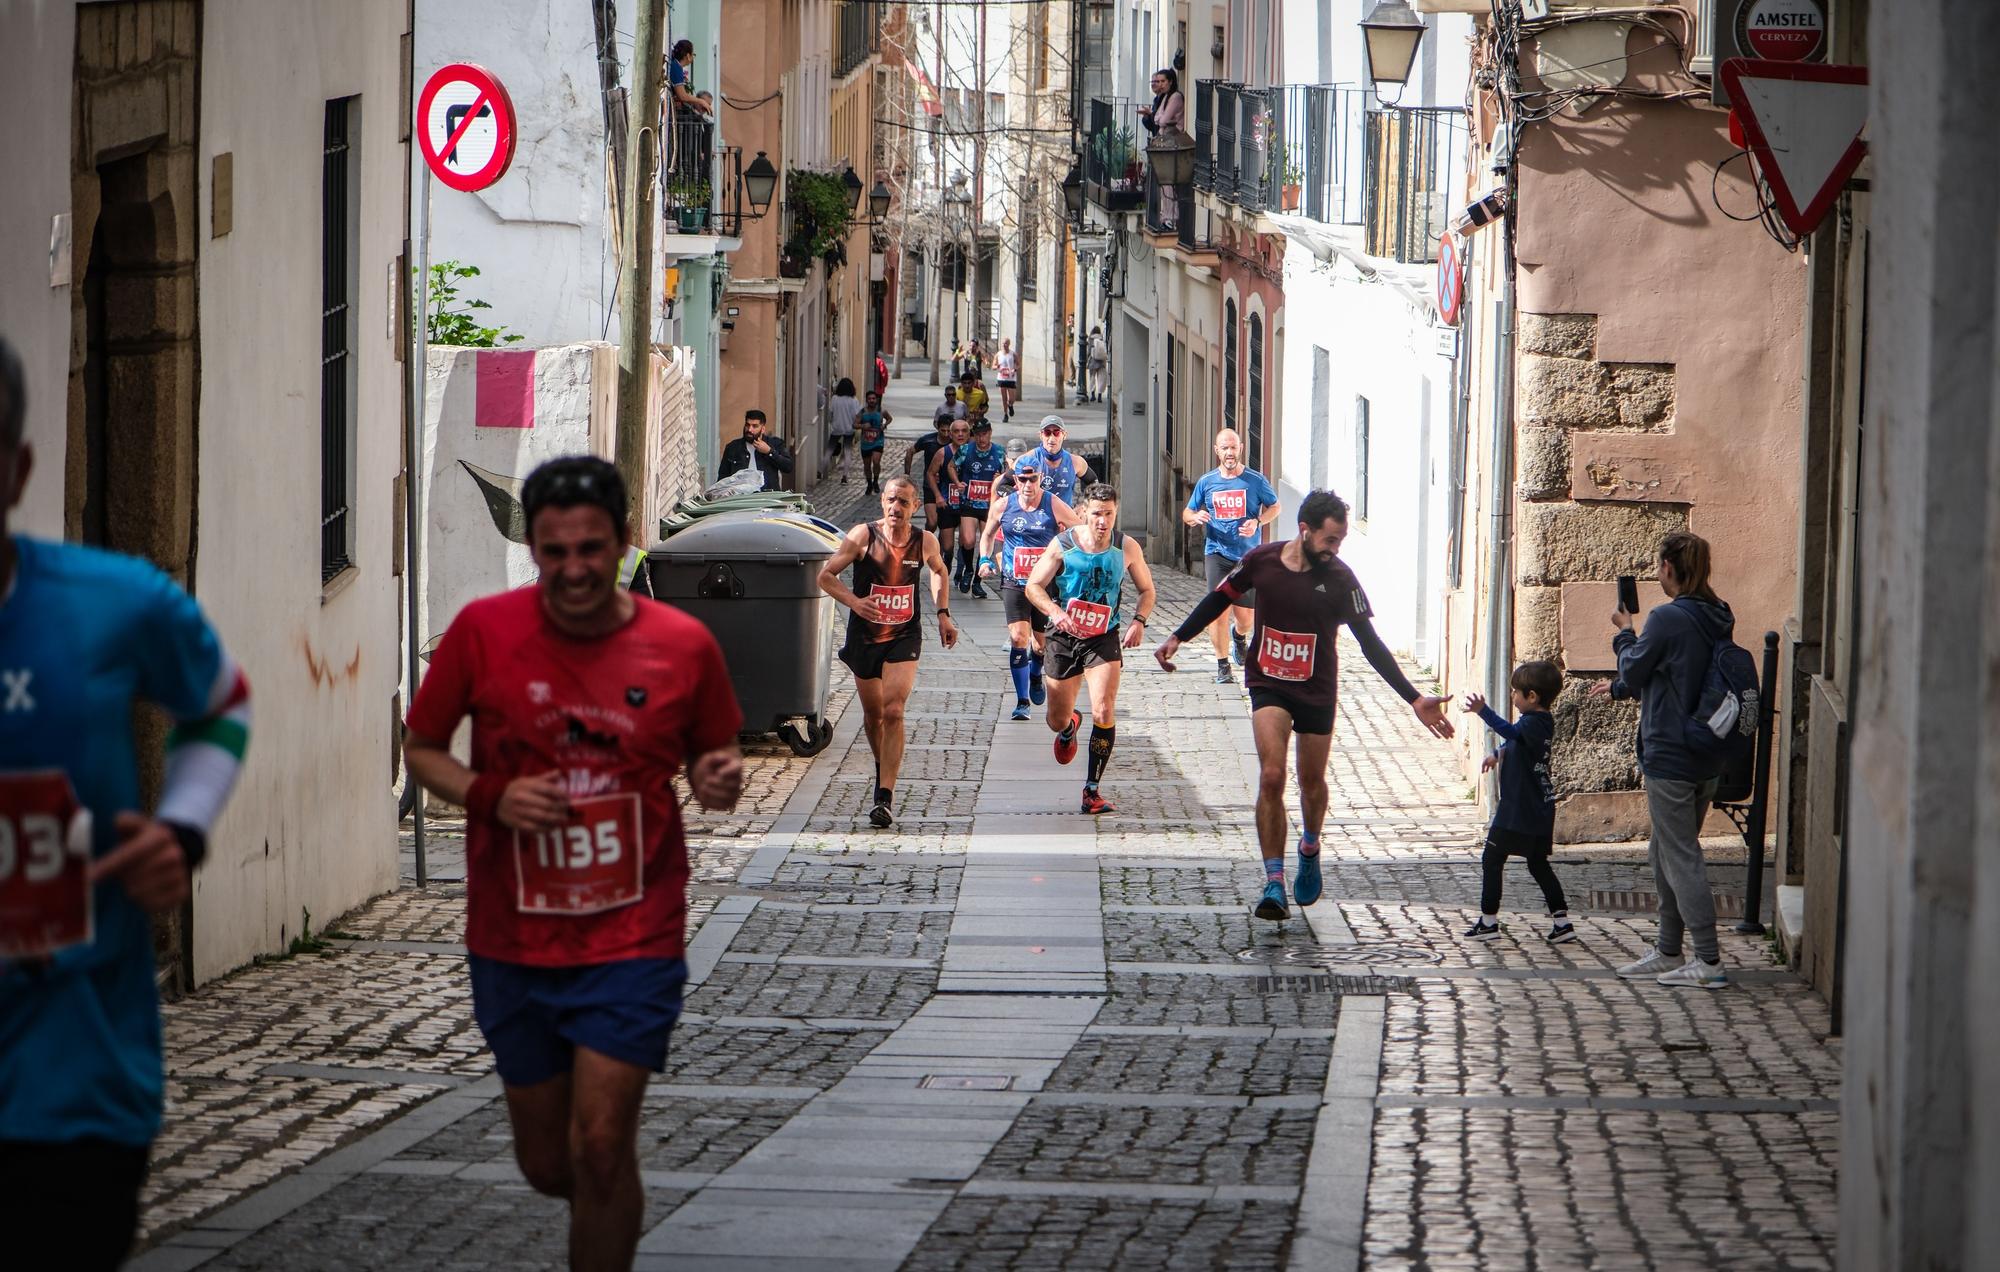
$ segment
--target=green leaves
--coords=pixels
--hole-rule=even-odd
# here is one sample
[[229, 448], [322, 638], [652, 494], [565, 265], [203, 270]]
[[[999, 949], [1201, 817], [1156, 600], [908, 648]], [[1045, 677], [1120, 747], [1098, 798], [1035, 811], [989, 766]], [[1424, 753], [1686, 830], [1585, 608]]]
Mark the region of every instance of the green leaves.
[[838, 174], [791, 169], [786, 176], [787, 201], [793, 216], [793, 228], [789, 243], [807, 257], [823, 255], [842, 242], [848, 232], [852, 210], [849, 191]]
[[429, 269], [429, 303], [427, 311], [427, 339], [430, 344], [488, 348], [521, 341], [524, 337], [518, 334], [506, 334], [503, 326], [481, 326], [474, 318], [474, 312], [492, 308], [488, 302], [468, 297], [461, 301], [459, 282], [481, 275], [478, 267], [451, 260], [432, 264]]

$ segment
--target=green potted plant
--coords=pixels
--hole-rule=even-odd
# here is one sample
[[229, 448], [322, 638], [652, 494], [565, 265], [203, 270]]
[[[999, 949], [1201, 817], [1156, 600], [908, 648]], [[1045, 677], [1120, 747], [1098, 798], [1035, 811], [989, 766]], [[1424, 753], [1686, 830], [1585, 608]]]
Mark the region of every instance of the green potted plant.
[[1303, 175], [1303, 167], [1299, 157], [1290, 146], [1280, 142], [1273, 153], [1281, 192], [1281, 208], [1287, 212], [1296, 212], [1300, 206]]

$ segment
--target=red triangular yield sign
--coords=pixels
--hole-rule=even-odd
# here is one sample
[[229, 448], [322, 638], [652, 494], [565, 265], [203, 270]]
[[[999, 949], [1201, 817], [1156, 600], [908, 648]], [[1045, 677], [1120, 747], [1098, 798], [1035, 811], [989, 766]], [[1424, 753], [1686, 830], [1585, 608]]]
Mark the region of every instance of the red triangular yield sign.
[[1809, 234], [1823, 218], [1867, 151], [1862, 136], [1868, 113], [1867, 68], [1736, 58], [1725, 60], [1720, 72], [1731, 101], [1735, 103], [1759, 168], [1770, 187], [1783, 223], [1795, 234]]

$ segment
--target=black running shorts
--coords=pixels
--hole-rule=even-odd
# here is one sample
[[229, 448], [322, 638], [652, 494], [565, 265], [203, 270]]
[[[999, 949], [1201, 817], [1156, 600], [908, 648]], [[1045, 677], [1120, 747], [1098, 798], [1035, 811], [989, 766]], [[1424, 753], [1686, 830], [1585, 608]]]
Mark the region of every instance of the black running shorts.
[[1252, 713], [1267, 706], [1285, 710], [1292, 717], [1292, 731], [1296, 734], [1331, 735], [1336, 709], [1333, 705], [1320, 706], [1304, 704], [1283, 692], [1262, 686], [1253, 686], [1248, 690]]
[[1005, 620], [1010, 624], [1018, 622], [1030, 622], [1032, 632], [1046, 632], [1050, 621], [1047, 615], [1030, 603], [1026, 597], [1024, 588], [1006, 582], [1001, 588], [1001, 596]]
[[1122, 663], [1121, 628], [1113, 627], [1110, 631], [1098, 636], [1082, 640], [1057, 632], [1050, 632], [1046, 643], [1044, 672], [1047, 679], [1057, 681], [1066, 680], [1081, 674], [1088, 667]]
[[[1241, 563], [1237, 560], [1233, 560], [1218, 553], [1210, 553], [1205, 556], [1205, 569], [1208, 586], [1211, 591]], [[1234, 604], [1245, 608], [1255, 606], [1255, 592], [1253, 588]], [[1247, 640], [1250, 634], [1244, 631], [1243, 636]]]
[[874, 680], [882, 677], [886, 664], [917, 661], [921, 653], [921, 631], [913, 620], [910, 631], [890, 641], [878, 642], [847, 643], [841, 649], [838, 656], [851, 670], [857, 680]]
[[[960, 520], [959, 510], [947, 504], [935, 504], [936, 521], [933, 531], [939, 533], [950, 530], [955, 530]], [[941, 544], [941, 548], [948, 550], [951, 545]]]

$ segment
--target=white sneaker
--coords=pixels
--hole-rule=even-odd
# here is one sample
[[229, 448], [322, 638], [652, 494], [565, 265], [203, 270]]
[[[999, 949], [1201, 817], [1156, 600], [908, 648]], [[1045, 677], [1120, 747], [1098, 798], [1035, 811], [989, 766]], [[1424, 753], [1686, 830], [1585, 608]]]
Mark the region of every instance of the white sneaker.
[[1729, 982], [1721, 962], [1705, 962], [1696, 957], [1690, 959], [1682, 966], [1661, 974], [1656, 979], [1659, 984], [1671, 987], [1696, 987], [1708, 989], [1723, 987]]
[[1616, 971], [1617, 977], [1625, 979], [1641, 979], [1654, 978], [1677, 967], [1677, 958], [1666, 955], [1654, 948], [1642, 959], [1620, 967]]

